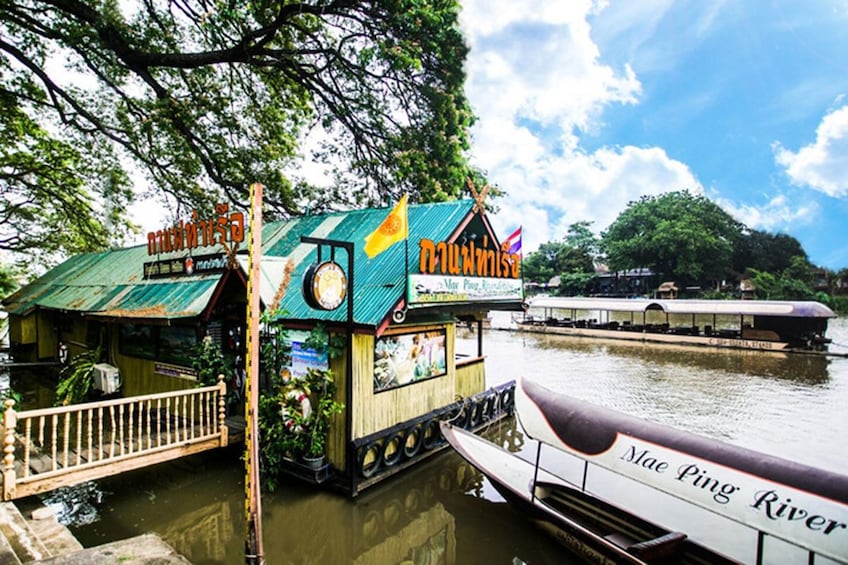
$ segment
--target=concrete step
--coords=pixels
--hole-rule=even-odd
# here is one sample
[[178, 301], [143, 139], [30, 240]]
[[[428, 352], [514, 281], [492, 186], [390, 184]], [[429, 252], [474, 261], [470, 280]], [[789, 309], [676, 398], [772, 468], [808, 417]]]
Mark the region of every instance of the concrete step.
[[79, 550], [83, 547], [66, 528], [60, 524], [51, 510], [41, 505], [24, 510], [27, 516], [12, 502], [2, 502], [0, 508], [0, 565], [8, 564], [13, 565], [41, 560]]

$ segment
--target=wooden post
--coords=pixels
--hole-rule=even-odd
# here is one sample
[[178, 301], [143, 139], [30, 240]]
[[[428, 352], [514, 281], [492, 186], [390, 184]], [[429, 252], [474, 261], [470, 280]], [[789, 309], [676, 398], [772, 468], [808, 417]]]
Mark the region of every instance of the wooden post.
[[12, 500], [16, 487], [16, 473], [14, 467], [15, 456], [14, 458], [15, 429], [17, 417], [16, 412], [13, 407], [15, 402], [12, 398], [5, 399], [3, 449], [4, 453], [3, 486], [3, 500], [6, 501]]
[[245, 436], [245, 476], [246, 564], [251, 565], [264, 565], [261, 520], [261, 493], [258, 444], [259, 438], [258, 422], [259, 386], [258, 377], [259, 360], [260, 272], [262, 213], [261, 206], [263, 185], [254, 182], [251, 186], [250, 232], [248, 260], [246, 341], [245, 416], [246, 421]]
[[228, 445], [228, 428], [226, 424], [226, 383], [224, 382], [225, 376], [222, 374], [218, 374], [218, 389], [217, 396], [218, 420], [219, 430], [221, 435], [220, 446], [224, 447]]

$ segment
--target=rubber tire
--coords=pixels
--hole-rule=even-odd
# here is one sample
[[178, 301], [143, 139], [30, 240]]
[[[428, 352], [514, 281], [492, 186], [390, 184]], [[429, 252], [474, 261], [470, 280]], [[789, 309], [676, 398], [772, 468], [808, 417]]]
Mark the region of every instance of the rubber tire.
[[[372, 477], [375, 475], [382, 465], [382, 449], [375, 441], [360, 448], [358, 459], [358, 469], [360, 476], [367, 479]], [[365, 467], [365, 462], [368, 455], [373, 449], [374, 460], [369, 466]]]

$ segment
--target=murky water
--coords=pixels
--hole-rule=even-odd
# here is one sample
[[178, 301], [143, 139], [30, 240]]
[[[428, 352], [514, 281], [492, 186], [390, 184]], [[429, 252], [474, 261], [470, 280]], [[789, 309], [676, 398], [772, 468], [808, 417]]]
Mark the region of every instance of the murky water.
[[[848, 419], [848, 358], [802, 356], [675, 348], [645, 347], [627, 343], [522, 334], [493, 330], [484, 337], [491, 386], [521, 376], [550, 383], [579, 398], [704, 435], [842, 473], [848, 473], [848, 452], [844, 435]], [[263, 536], [267, 564], [361, 564], [572, 563], [554, 542], [506, 505], [483, 477], [448, 450], [402, 475], [351, 500], [334, 494], [317, 492], [296, 482], [284, 483], [279, 492], [263, 494]], [[154, 530], [194, 564], [244, 563], [244, 507], [243, 468], [238, 450], [191, 458], [53, 494], [48, 500], [86, 547]], [[519, 451], [524, 439], [511, 421], [492, 429], [492, 437]], [[848, 353], [848, 319], [833, 320], [829, 334], [835, 343], [831, 350]], [[474, 351], [476, 337], [461, 337], [458, 350]], [[674, 513], [671, 507], [651, 511]]]

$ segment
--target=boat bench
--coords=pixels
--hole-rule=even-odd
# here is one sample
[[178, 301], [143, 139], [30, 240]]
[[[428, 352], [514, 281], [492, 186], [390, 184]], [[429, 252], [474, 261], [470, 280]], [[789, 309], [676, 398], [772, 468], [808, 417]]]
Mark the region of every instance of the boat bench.
[[687, 534], [680, 532], [670, 532], [666, 534], [643, 542], [638, 542], [622, 534], [610, 534], [604, 538], [623, 548], [629, 553], [645, 561], [652, 562], [663, 562], [675, 558], [687, 538]]

